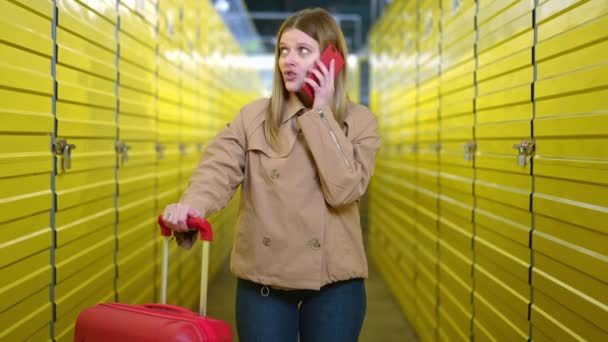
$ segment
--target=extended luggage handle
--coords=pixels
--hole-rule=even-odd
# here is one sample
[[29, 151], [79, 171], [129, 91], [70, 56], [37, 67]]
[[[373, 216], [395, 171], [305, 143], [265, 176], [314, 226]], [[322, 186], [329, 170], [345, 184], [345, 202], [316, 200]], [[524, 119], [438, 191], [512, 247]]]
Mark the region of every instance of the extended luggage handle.
[[[202, 255], [200, 289], [199, 313], [202, 317], [206, 315], [207, 294], [208, 279], [210, 241], [212, 241], [213, 237], [212, 227], [208, 220], [200, 217], [187, 217], [187, 227], [198, 230], [200, 239], [202, 242]], [[161, 300], [162, 305], [166, 304], [167, 292], [168, 265], [169, 245], [169, 239], [172, 235], [172, 230], [167, 227], [163, 219], [162, 215], [158, 215], [158, 223], [161, 229], [161, 235], [165, 237], [163, 251], [162, 277]]]
[[[188, 217], [186, 222], [188, 227], [194, 230], [198, 230], [200, 240], [209, 241], [213, 241], [213, 234], [212, 227], [208, 220], [200, 217]], [[158, 223], [161, 229], [161, 235], [169, 238], [172, 234], [172, 230], [167, 227], [163, 219], [162, 215], [158, 215]]]

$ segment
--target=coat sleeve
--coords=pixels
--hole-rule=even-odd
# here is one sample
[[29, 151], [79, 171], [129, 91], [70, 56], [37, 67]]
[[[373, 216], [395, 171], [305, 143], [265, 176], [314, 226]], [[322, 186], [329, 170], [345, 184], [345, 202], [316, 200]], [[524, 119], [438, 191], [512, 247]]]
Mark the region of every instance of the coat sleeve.
[[190, 178], [189, 185], [179, 203], [185, 203], [199, 210], [203, 217], [208, 217], [225, 207], [236, 191], [239, 185], [243, 182], [246, 150], [246, 136], [241, 113], [221, 131], [210, 143], [207, 147], [199, 165]]
[[317, 167], [325, 200], [331, 207], [340, 207], [351, 203], [359, 199], [365, 192], [371, 177], [374, 173], [376, 152], [380, 149], [381, 141], [375, 116], [362, 107], [356, 107], [350, 115], [355, 115], [352, 126], [348, 128], [350, 137], [347, 137], [328, 107], [321, 111], [313, 110], [303, 114], [297, 119]]

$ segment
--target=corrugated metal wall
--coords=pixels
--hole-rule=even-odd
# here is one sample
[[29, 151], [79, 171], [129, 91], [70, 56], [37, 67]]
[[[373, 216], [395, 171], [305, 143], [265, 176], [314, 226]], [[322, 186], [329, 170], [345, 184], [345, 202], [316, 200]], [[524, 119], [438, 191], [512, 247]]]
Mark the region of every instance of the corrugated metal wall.
[[452, 340], [608, 340], [608, 300], [608, 86], [608, 2], [601, 0], [575, 1], [548, 0], [394, 1], [371, 33], [372, 110], [378, 114], [384, 141], [370, 195], [370, 252], [423, 341]]
[[[35, 340], [72, 341], [74, 320], [83, 308], [99, 302], [116, 300], [128, 303], [158, 302], [160, 287], [160, 240], [155, 220], [166, 204], [176, 202], [185, 187], [205, 145], [246, 102], [257, 97], [262, 89], [254, 71], [218, 63], [221, 59], [241, 54], [236, 43], [208, 1], [184, 0], [93, 1], [83, 0], [0, 0], [0, 123], [0, 287], [0, 341]], [[198, 303], [198, 268], [199, 250], [188, 252], [172, 247], [168, 302], [194, 309]], [[212, 252], [211, 274], [217, 270], [230, 248], [237, 202], [233, 201], [223, 213], [212, 218], [216, 232]]]

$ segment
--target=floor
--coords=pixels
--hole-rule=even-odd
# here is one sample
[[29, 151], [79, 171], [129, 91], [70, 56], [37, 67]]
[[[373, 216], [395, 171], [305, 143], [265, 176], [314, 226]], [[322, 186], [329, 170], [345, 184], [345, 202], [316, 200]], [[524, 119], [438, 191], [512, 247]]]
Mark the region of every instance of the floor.
[[[367, 311], [359, 342], [392, 342], [419, 341], [411, 326], [403, 316], [389, 290], [372, 263], [370, 265], [369, 278], [366, 282], [367, 304]], [[230, 272], [227, 263], [209, 286], [208, 307], [208, 315], [215, 318], [228, 322], [236, 336], [236, 328], [234, 316], [236, 280]]]

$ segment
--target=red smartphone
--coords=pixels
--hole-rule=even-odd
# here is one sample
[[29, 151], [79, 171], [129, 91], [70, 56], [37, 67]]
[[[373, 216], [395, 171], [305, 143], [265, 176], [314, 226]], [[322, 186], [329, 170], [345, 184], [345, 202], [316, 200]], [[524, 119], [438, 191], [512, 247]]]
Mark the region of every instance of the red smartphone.
[[[334, 45], [329, 45], [321, 55], [320, 60], [327, 68], [329, 71], [331, 59], [335, 60], [334, 80], [344, 66], [344, 60], [342, 56], [338, 50]], [[302, 91], [304, 94], [310, 101], [312, 104], [314, 101], [314, 90], [308, 83], [304, 83]], [[318, 82], [316, 75], [312, 71], [308, 73], [307, 77], [312, 79]], [[315, 69], [319, 70], [318, 65], [315, 65]]]

